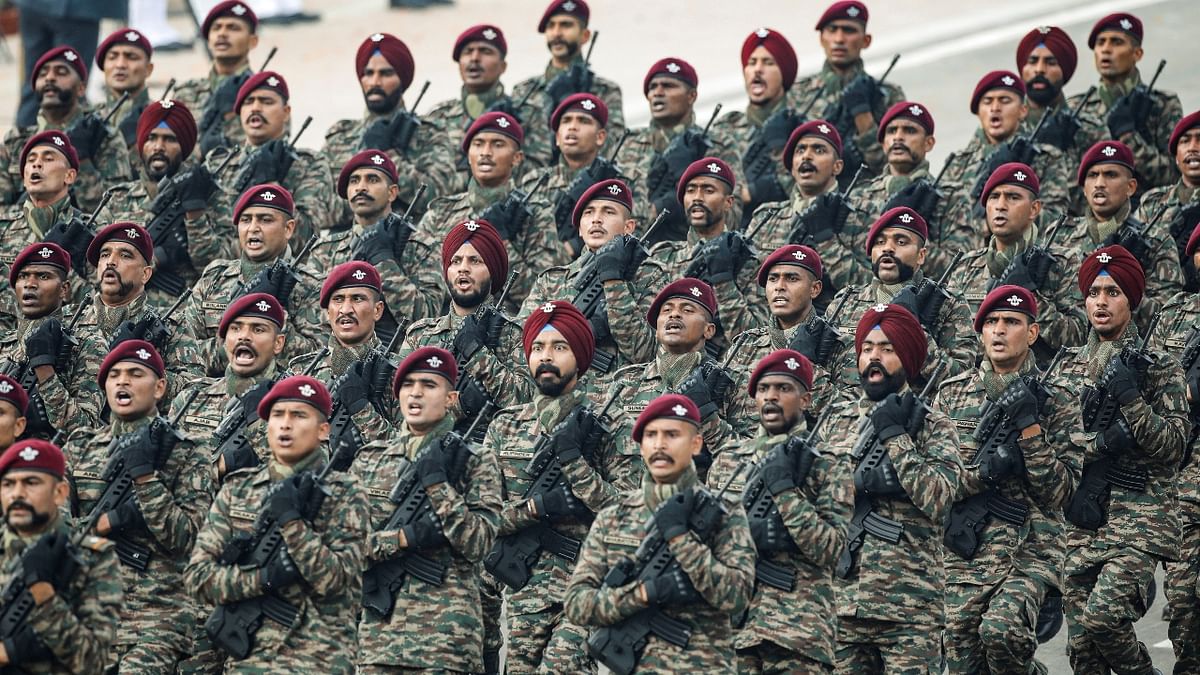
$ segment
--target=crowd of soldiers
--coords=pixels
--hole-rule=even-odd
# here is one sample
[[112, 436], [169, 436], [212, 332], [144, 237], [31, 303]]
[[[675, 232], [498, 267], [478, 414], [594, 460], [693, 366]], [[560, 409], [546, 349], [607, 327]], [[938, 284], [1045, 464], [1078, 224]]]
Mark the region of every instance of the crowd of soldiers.
[[108, 99], [92, 107], [81, 101], [90, 69], [71, 45], [48, 50], [35, 66], [39, 124], [10, 130], [0, 149], [0, 262], [7, 285], [0, 298], [0, 482], [3, 528], [0, 665], [34, 673], [397, 672], [620, 673], [1046, 673], [1034, 651], [1065, 624], [1075, 673], [1157, 673], [1133, 625], [1147, 610], [1160, 564], [1177, 673], [1200, 673], [1200, 496], [1193, 401], [1200, 400], [1200, 110], [1184, 117], [1178, 97], [1142, 80], [1143, 24], [1127, 12], [1101, 18], [1087, 39], [1100, 79], [1081, 96], [1064, 98], [1079, 52], [1060, 27], [1035, 27], [1016, 46], [1016, 69], [984, 73], [967, 101], [980, 129], [932, 176], [936, 112], [862, 70], [869, 9], [856, 0], [832, 3], [814, 25], [827, 58], [820, 73], [801, 79], [789, 40], [768, 27], [749, 33], [740, 50], [748, 105], [704, 123], [694, 112], [700, 78], [683, 58], [657, 59], [643, 79], [650, 125], [625, 128], [621, 90], [589, 67], [590, 11], [584, 0], [553, 0], [538, 25], [551, 55], [544, 71], [505, 90], [507, 38], [496, 25], [471, 26], [453, 42], [462, 94], [419, 115], [404, 100], [416, 74], [410, 49], [390, 33], [367, 36], [353, 57], [367, 112], [331, 126], [321, 152], [302, 149], [284, 74], [250, 67], [258, 21], [246, 0], [224, 0], [202, 22], [212, 71], [151, 98], [152, 46], [134, 27], [113, 32], [95, 52]]

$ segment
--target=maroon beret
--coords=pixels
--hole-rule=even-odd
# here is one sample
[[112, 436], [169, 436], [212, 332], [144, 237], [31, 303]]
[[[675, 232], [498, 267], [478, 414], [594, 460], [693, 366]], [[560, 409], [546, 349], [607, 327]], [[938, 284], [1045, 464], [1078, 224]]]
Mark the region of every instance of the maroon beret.
[[977, 115], [980, 99], [992, 90], [1001, 89], [1008, 89], [1018, 94], [1023, 99], [1026, 95], [1026, 89], [1025, 84], [1019, 76], [1010, 71], [996, 70], [988, 73], [981, 78], [975, 87], [970, 100], [970, 112]]
[[392, 184], [398, 183], [398, 175], [396, 167], [387, 152], [374, 149], [367, 149], [359, 152], [350, 158], [342, 168], [338, 177], [336, 186], [337, 194], [344, 199], [348, 199], [348, 184], [351, 176], [355, 170], [364, 167], [377, 170], [384, 174]]
[[741, 62], [744, 69], [753, 51], [761, 45], [769, 52], [781, 71], [784, 91], [790, 89], [794, 83], [797, 75], [798, 65], [797, 55], [789, 41], [780, 32], [767, 28], [760, 28], [748, 35], [743, 43], [741, 51]]
[[13, 445], [9, 446], [0, 457], [0, 476], [12, 470], [37, 471], [52, 475], [60, 479], [64, 477], [66, 465], [65, 456], [61, 449], [52, 442], [38, 439], [17, 440]]
[[503, 112], [488, 112], [475, 119], [467, 129], [460, 147], [465, 155], [474, 136], [482, 132], [492, 132], [501, 134], [510, 138], [516, 143], [519, 149], [524, 143], [524, 132], [520, 123], [512, 116]]
[[28, 394], [20, 383], [12, 377], [6, 374], [0, 374], [0, 399], [9, 402], [17, 409], [19, 416], [24, 416], [26, 412], [28, 404]]
[[921, 104], [908, 101], [901, 101], [890, 107], [883, 115], [878, 125], [877, 140], [882, 143], [887, 125], [895, 118], [904, 118], [914, 121], [924, 129], [927, 135], [934, 135], [935, 122], [928, 108]]
[[201, 26], [201, 33], [206, 40], [212, 24], [216, 19], [226, 16], [241, 19], [247, 22], [252, 33], [256, 31], [258, 23], [257, 16], [247, 3], [237, 0], [225, 0], [215, 5], [207, 14]]
[[376, 32], [363, 41], [360, 45], [356, 54], [355, 65], [357, 77], [361, 78], [369, 60], [374, 54], [379, 53], [395, 69], [401, 80], [400, 92], [404, 92], [412, 83], [415, 70], [415, 63], [411, 52], [403, 41], [391, 34]]
[[789, 244], [778, 248], [765, 259], [758, 270], [757, 279], [758, 286], [765, 288], [770, 270], [777, 265], [792, 265], [808, 269], [817, 281], [823, 278], [823, 264], [819, 255], [815, 249], [804, 245]]
[[527, 360], [532, 350], [532, 343], [547, 325], [561, 333], [570, 345], [576, 360], [580, 377], [590, 368], [595, 350], [594, 334], [589, 321], [572, 303], [560, 300], [545, 303], [531, 313], [524, 321], [522, 337], [525, 356]]
[[1141, 302], [1146, 286], [1144, 271], [1139, 261], [1126, 249], [1118, 244], [1098, 249], [1087, 256], [1081, 266], [1078, 279], [1078, 286], [1082, 296], [1087, 297], [1091, 285], [1099, 274], [1106, 273], [1113, 277], [1119, 287], [1129, 297], [1131, 309], [1136, 308]]
[[870, 255], [875, 236], [885, 228], [900, 228], [908, 230], [918, 235], [924, 241], [928, 241], [928, 227], [926, 221], [917, 211], [905, 206], [891, 208], [880, 216], [871, 226], [868, 231], [865, 244], [867, 256]]
[[119, 221], [111, 224], [99, 231], [92, 239], [86, 252], [87, 261], [94, 266], [98, 266], [101, 249], [103, 245], [109, 241], [118, 241], [128, 243], [138, 250], [148, 265], [154, 260], [154, 246], [152, 238], [146, 229], [140, 225], [127, 221]]
[[99, 385], [104, 388], [108, 374], [113, 366], [121, 362], [132, 362], [149, 368], [160, 378], [165, 377], [165, 366], [163, 360], [153, 344], [144, 340], [126, 340], [117, 344], [105, 357], [100, 365], [97, 378]]
[[259, 89], [269, 89], [279, 94], [286, 105], [290, 97], [288, 85], [283, 76], [274, 71], [262, 71], [252, 75], [239, 89], [235, 101], [233, 112], [239, 113], [244, 101], [250, 94]]
[[1132, 172], [1136, 172], [1135, 159], [1131, 149], [1122, 142], [1114, 140], [1103, 140], [1090, 147], [1084, 154], [1081, 159], [1077, 175], [1077, 184], [1082, 186], [1088, 170], [1096, 164], [1116, 164], [1124, 166]]
[[400, 362], [394, 375], [392, 386], [393, 395], [397, 395], [405, 376], [413, 372], [421, 372], [437, 374], [446, 379], [452, 387], [457, 383], [458, 368], [453, 356], [449, 351], [436, 346], [424, 346], [415, 350]]
[[557, 132], [562, 116], [569, 111], [578, 111], [594, 117], [601, 128], [605, 128], [607, 124], [609, 113], [608, 107], [603, 100], [593, 94], [585, 92], [571, 95], [563, 99], [561, 103], [557, 106], [551, 115], [549, 124], [552, 131]]
[[1185, 248], [1184, 255], [1190, 257], [1193, 255], [1198, 245], [1200, 245], [1200, 221], [1198, 221], [1194, 226]]
[[22, 171], [29, 153], [34, 147], [45, 145], [56, 149], [65, 157], [71, 167], [77, 170], [79, 169], [79, 161], [77, 153], [66, 133], [58, 130], [47, 130], [34, 135], [23, 145], [20, 156], [20, 167]]
[[840, 157], [843, 151], [842, 139], [835, 125], [825, 120], [818, 119], [807, 122], [795, 128], [792, 132], [783, 150], [782, 158], [785, 167], [788, 171], [792, 170], [794, 152], [801, 139], [806, 136], [815, 136], [823, 139], [831, 144], [836, 154]]
[[493, 295], [500, 292], [507, 278], [509, 270], [509, 259], [505, 242], [497, 230], [488, 221], [481, 219], [462, 221], [449, 231], [443, 240], [441, 250], [441, 258], [444, 278], [452, 258], [464, 244], [470, 243], [483, 259], [491, 278], [491, 291]]
[[193, 114], [183, 103], [177, 100], [151, 101], [140, 114], [136, 130], [137, 152], [141, 156], [142, 149], [152, 130], [165, 124], [175, 135], [181, 146], [181, 157], [188, 158], [194, 149], [198, 134], [197, 126]]
[[1040, 45], [1044, 45], [1054, 56], [1063, 72], [1063, 84], [1067, 83], [1072, 77], [1076, 69], [1078, 57], [1077, 50], [1070, 36], [1060, 28], [1051, 26], [1041, 26], [1032, 30], [1023, 37], [1018, 46], [1016, 56], [1017, 71], [1020, 72], [1032, 51]]
[[78, 50], [71, 46], [61, 45], [48, 50], [39, 57], [32, 68], [30, 86], [33, 86], [38, 74], [43, 66], [52, 61], [59, 60], [65, 61], [69, 66], [75, 70], [81, 79], [86, 83], [88, 76], [88, 67], [79, 54]]
[[107, 51], [113, 46], [120, 44], [128, 44], [139, 48], [145, 53], [148, 59], [152, 58], [153, 48], [149, 40], [139, 31], [128, 28], [123, 28], [115, 31], [108, 36], [98, 45], [95, 57], [95, 62], [98, 68], [103, 71]]
[[681, 204], [684, 199], [687, 184], [696, 177], [707, 176], [722, 181], [728, 185], [732, 194], [736, 186], [736, 182], [733, 169], [725, 162], [719, 158], [710, 156], [702, 158], [690, 164], [682, 174], [677, 185], [677, 198]]
[[687, 421], [699, 428], [701, 421], [699, 410], [695, 403], [688, 397], [678, 394], [665, 394], [654, 399], [646, 406], [636, 419], [632, 431], [632, 438], [637, 442], [641, 442], [644, 428], [652, 421], [665, 418]]
[[644, 78], [643, 87], [643, 94], [648, 94], [652, 80], [658, 76], [670, 77], [683, 82], [695, 89], [698, 85], [698, 76], [693, 66], [684, 60], [670, 57], [655, 62], [650, 68]]
[[324, 384], [312, 377], [305, 375], [294, 375], [283, 379], [273, 385], [269, 392], [263, 398], [256, 409], [260, 419], [267, 420], [272, 406], [278, 401], [296, 401], [308, 404], [320, 412], [327, 418], [332, 414], [332, 401], [329, 393]]
[[624, 205], [632, 215], [633, 207], [633, 193], [626, 183], [620, 179], [608, 179], [594, 184], [585, 191], [577, 202], [572, 213], [572, 221], [576, 229], [578, 229], [583, 212], [590, 203], [597, 200], [608, 200]]
[[353, 260], [335, 266], [329, 273], [322, 285], [319, 297], [319, 304], [322, 309], [327, 308], [332, 295], [337, 289], [357, 287], [374, 289], [382, 298], [382, 279], [377, 269], [370, 262], [359, 260]]
[[1097, 38], [1102, 31], [1111, 30], [1124, 32], [1134, 38], [1140, 44], [1143, 40], [1144, 35], [1142, 21], [1135, 16], [1127, 13], [1113, 13], [1102, 18], [1096, 22], [1089, 35], [1087, 43], [1089, 48], [1094, 48]]
[[11, 287], [15, 287], [17, 276], [24, 267], [31, 264], [41, 264], [53, 266], [59, 268], [68, 276], [72, 268], [71, 254], [54, 242], [34, 242], [23, 249], [16, 257], [10, 267], [8, 279]]
[[880, 328], [891, 342], [910, 382], [917, 378], [926, 359], [928, 346], [925, 333], [917, 318], [904, 306], [897, 304], [877, 304], [866, 311], [857, 324], [855, 332], [855, 345], [856, 355], [861, 355], [862, 345], [868, 334], [875, 328]]
[[712, 320], [715, 321], [718, 313], [718, 307], [715, 293], [709, 284], [699, 279], [688, 277], [684, 277], [665, 286], [654, 299], [647, 314], [647, 321], [652, 329], [656, 328], [662, 304], [673, 298], [682, 298], [692, 301], [706, 309]]
[[1027, 165], [1016, 162], [1009, 162], [996, 168], [989, 177], [985, 184], [980, 197], [980, 202], [985, 208], [990, 194], [996, 188], [1002, 185], [1017, 185], [1032, 192], [1034, 199], [1038, 197], [1040, 190], [1040, 181], [1035, 171]]
[[565, 14], [578, 18], [584, 26], [588, 23], [590, 16], [590, 9], [584, 0], [553, 0], [546, 9], [539, 22], [537, 27], [539, 34], [544, 32], [549, 21], [554, 15]]
[[869, 16], [868, 10], [865, 4], [856, 0], [834, 2], [828, 7], [818, 20], [815, 29], [820, 30], [831, 21], [842, 19], [857, 21], [866, 26]]
[[1200, 109], [1192, 113], [1185, 116], [1176, 124], [1169, 138], [1169, 150], [1172, 155], [1176, 153], [1179, 141], [1186, 132], [1192, 129], [1200, 126]]
[[470, 43], [480, 41], [488, 43], [497, 49], [503, 58], [507, 55], [507, 43], [503, 33], [500, 28], [487, 24], [480, 24], [471, 27], [458, 36], [454, 44], [452, 55], [452, 60], [457, 62], [463, 49]]
[[989, 292], [982, 302], [975, 316], [973, 325], [976, 333], [981, 333], [984, 322], [988, 314], [994, 311], [1012, 311], [1024, 313], [1030, 317], [1031, 321], [1037, 321], [1038, 307], [1037, 301], [1033, 293], [1022, 287], [1009, 284], [1000, 286]]
[[228, 304], [220, 320], [217, 333], [219, 338], [224, 339], [230, 325], [237, 319], [244, 316], [263, 318], [274, 323], [282, 330], [286, 320], [285, 310], [282, 304], [272, 295], [265, 293], [252, 293], [243, 296]]
[[756, 388], [759, 381], [763, 376], [776, 374], [789, 376], [799, 381], [806, 390], [812, 391], [814, 373], [811, 361], [801, 353], [790, 349], [781, 349], [772, 352], [760, 360], [749, 377], [748, 392], [751, 398], [755, 397]]
[[233, 213], [233, 222], [236, 227], [243, 211], [247, 208], [255, 206], [267, 207], [284, 212], [289, 218], [293, 217], [295, 207], [293, 197], [289, 190], [281, 186], [273, 184], [260, 184], [247, 189], [239, 198], [235, 205]]

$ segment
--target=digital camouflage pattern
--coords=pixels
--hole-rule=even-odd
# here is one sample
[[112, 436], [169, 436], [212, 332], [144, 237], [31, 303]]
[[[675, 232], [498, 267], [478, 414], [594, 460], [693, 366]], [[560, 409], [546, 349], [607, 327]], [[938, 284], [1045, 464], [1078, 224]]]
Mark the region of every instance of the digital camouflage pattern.
[[[312, 364], [320, 353], [311, 353], [295, 357], [289, 365], [289, 370], [294, 373], [307, 372], [325, 384], [333, 397], [335, 408], [341, 403], [335, 390], [335, 385], [354, 362], [363, 360], [376, 350], [383, 351], [384, 345], [374, 334], [361, 345], [351, 346], [344, 345], [331, 335], [326, 343], [330, 353], [313, 368]], [[382, 413], [369, 403], [361, 410], [351, 415], [351, 421], [365, 442], [376, 441], [385, 442], [396, 433], [395, 425], [401, 418], [397, 402], [389, 393], [386, 397], [387, 402]]]
[[[0, 287], [11, 300], [13, 294], [8, 281], [8, 272], [19, 253], [29, 245], [43, 240], [57, 222], [66, 222], [75, 217], [87, 216], [73, 206], [69, 196], [45, 208], [35, 207], [30, 199], [24, 199], [18, 204], [0, 207]], [[76, 277], [70, 279], [72, 287], [68, 305], [85, 301], [92, 288], [91, 284], [83, 282]], [[15, 326], [17, 315], [15, 303], [6, 301], [11, 306], [12, 318], [7, 321], [10, 328]]]
[[[38, 382], [36, 390], [44, 403], [49, 422], [55, 430], [69, 432], [99, 425], [101, 406], [104, 396], [97, 382], [100, 363], [108, 352], [107, 347], [86, 334], [76, 334], [78, 344], [64, 369], [55, 369], [54, 376]], [[49, 315], [35, 320], [19, 319], [16, 329], [0, 337], [0, 369], [10, 372], [26, 363], [25, 338], [46, 320], [57, 318], [66, 325], [69, 321], [60, 308]]]
[[[504, 85], [498, 82], [490, 90], [477, 94], [469, 93], [463, 87], [457, 97], [443, 101], [435, 106], [422, 116], [422, 120], [431, 120], [445, 131], [449, 157], [455, 157], [455, 167], [458, 173], [455, 188], [446, 192], [443, 196], [466, 189], [472, 184], [468, 162], [461, 148], [466, 131], [476, 118], [488, 111], [493, 104], [502, 104], [506, 97]], [[549, 163], [550, 149], [547, 145], [539, 147], [538, 143], [545, 143], [548, 137], [533, 132], [532, 126], [536, 123], [537, 107], [532, 98], [516, 110], [516, 116], [526, 134], [522, 150], [529, 162], [516, 168], [515, 173], [518, 177], [524, 172], [539, 167], [538, 160]], [[520, 101], [519, 97], [509, 97], [508, 101], [515, 109]]]
[[[734, 152], [740, 160], [735, 166], [739, 176], [746, 176], [746, 159], [747, 150], [757, 138], [766, 120], [783, 106], [796, 109], [792, 94], [786, 92], [783, 97], [770, 106], [764, 107], [748, 104], [745, 111], [732, 110], [719, 117], [713, 124], [714, 132], [728, 139], [732, 142]], [[784, 193], [790, 193], [794, 184], [794, 179], [782, 162], [782, 152], [770, 156], [770, 164], [776, 182]], [[754, 194], [754, 187], [748, 184], [739, 184], [738, 189], [739, 194], [743, 186], [749, 189], [753, 203], [763, 203], [761, 196]], [[751, 206], [744, 204], [743, 209]]]
[[[561, 155], [554, 165], [524, 171], [518, 183], [518, 188], [528, 193], [543, 175], [547, 177], [536, 196], [549, 202], [552, 208], [551, 215], [556, 214], [560, 198], [565, 196], [573, 181], [583, 169], [571, 169]], [[635, 199], [632, 216], [638, 223], [639, 230], [634, 233], [644, 232], [653, 220], [649, 215], [650, 205], [645, 199]], [[627, 185], [633, 186], [644, 181], [644, 177], [638, 171], [638, 167], [616, 166]], [[604, 145], [599, 147], [597, 155], [607, 158], [611, 155], [611, 149], [619, 141], [619, 137], [613, 137], [610, 126], [609, 135]], [[576, 205], [571, 201], [571, 210]]]
[[[244, 73], [253, 74], [248, 63], [242, 66], [237, 72], [229, 75], [220, 75], [211, 66], [207, 75], [203, 77], [186, 80], [174, 89], [171, 97], [185, 104], [199, 124], [208, 105], [209, 100], [216, 89], [229, 77], [240, 76]], [[222, 134], [227, 142], [238, 144], [244, 142], [245, 138], [238, 115], [231, 110], [226, 111], [221, 123]], [[203, 159], [199, 137], [192, 155], [199, 159]]]
[[[764, 296], [756, 281], [761, 257], [756, 250], [745, 261], [734, 279], [723, 281], [712, 285], [717, 301], [717, 306], [722, 309], [720, 316], [726, 340], [733, 340], [744, 331], [762, 324], [768, 319], [769, 313]], [[694, 275], [687, 273], [704, 241], [697, 235], [694, 228], [689, 228], [686, 241], [667, 241], [656, 244], [650, 251], [650, 257], [660, 263], [668, 281]]]
[[[1088, 112], [1080, 111], [1076, 118], [1079, 128], [1072, 140], [1072, 145], [1063, 151], [1067, 167], [1072, 169], [1080, 165], [1083, 154], [1096, 143], [1110, 138], [1110, 133], [1104, 120]], [[1045, 114], [1072, 114], [1078, 101], [1069, 106], [1061, 97], [1060, 102], [1052, 105], [1048, 108], [1037, 107], [1027, 100], [1028, 114], [1019, 127], [1018, 134], [1027, 136], [1032, 134]], [[1081, 187], [1072, 180], [1074, 173], [1068, 176], [1071, 204], [1070, 213], [1077, 214], [1086, 212], [1087, 204]]]
[[[324, 156], [303, 148], [297, 147], [292, 149], [296, 156], [287, 174], [278, 184], [290, 191], [294, 198], [296, 227], [294, 238], [300, 242], [305, 242], [315, 233], [336, 224], [335, 213], [339, 200], [336, 195], [333, 174]], [[221, 147], [211, 150], [204, 160], [205, 165], [214, 175], [221, 188], [210, 199], [212, 217], [216, 223], [230, 223], [235, 233], [237, 224], [233, 221], [233, 208], [242, 194], [233, 187], [244, 162], [257, 150], [254, 146], [245, 143], [232, 149]], [[218, 176], [217, 169], [231, 153], [236, 151], [236, 155]]]
[[[511, 95], [514, 101], [520, 101], [535, 88], [539, 91], [531, 95], [521, 117], [523, 127], [526, 133], [526, 158], [539, 167], [554, 166], [557, 148], [549, 124], [550, 117], [557, 105], [544, 91], [546, 86], [567, 69], [556, 68], [551, 61], [546, 67], [543, 75], [531, 77], [516, 84]], [[589, 91], [604, 102], [609, 112], [607, 127], [609, 138], [614, 142], [625, 130], [622, 95], [619, 85], [614, 81], [593, 75], [593, 82]], [[575, 61], [582, 61], [582, 55], [576, 54]]]
[[[1055, 146], [1041, 142], [1033, 144], [1035, 151], [1031, 167], [1040, 179], [1039, 198], [1043, 205], [1043, 219], [1055, 218], [1070, 212], [1071, 203], [1070, 186], [1075, 183], [1077, 165], [1069, 165], [1066, 156]], [[990, 143], [981, 129], [976, 129], [967, 145], [947, 158], [942, 179], [965, 187], [964, 198], [972, 202], [968, 207], [979, 213], [982, 206], [977, 205], [970, 193], [979, 178], [980, 173], [986, 169], [988, 160], [1002, 145]], [[1015, 133], [1005, 144], [1017, 138]]]

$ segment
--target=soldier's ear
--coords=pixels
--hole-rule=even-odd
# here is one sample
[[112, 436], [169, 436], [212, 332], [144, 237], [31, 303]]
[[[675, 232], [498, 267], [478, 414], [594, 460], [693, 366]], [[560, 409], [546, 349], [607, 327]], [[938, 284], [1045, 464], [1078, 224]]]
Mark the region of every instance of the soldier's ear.
[[804, 390], [800, 397], [801, 410], [807, 410], [811, 406], [812, 402], [812, 394], [810, 391]]
[[607, 138], [607, 132], [606, 128], [600, 127], [597, 132], [597, 146], [602, 148]]
[[[61, 507], [67, 504], [70, 494], [70, 485], [68, 481], [64, 479], [57, 479], [54, 488], [54, 500], [56, 506]], [[24, 420], [24, 418], [19, 419]]]
[[12, 431], [12, 437], [15, 439], [20, 438], [23, 434], [27, 425], [27, 418], [22, 415], [15, 418]]
[[711, 341], [716, 333], [716, 325], [713, 321], [706, 324], [703, 334], [705, 341]]
[[274, 338], [273, 347], [273, 354], [277, 356], [281, 353], [284, 347], [286, 339], [286, 333], [281, 330]]
[[144, 266], [142, 272], [142, 281], [143, 286], [147, 283], [152, 276], [155, 268], [152, 264], [147, 264], [149, 265]]
[[934, 148], [936, 144], [936, 138], [932, 135], [926, 134], [924, 141], [923, 140], [925, 153], [928, 154]]
[[1036, 341], [1040, 333], [1040, 325], [1035, 321], [1030, 324], [1029, 333], [1028, 344], [1031, 348]]
[[813, 283], [810, 288], [809, 294], [810, 296], [810, 300], [814, 300], [820, 295], [823, 290], [823, 281], [820, 279], [815, 279]]
[[693, 87], [688, 89], [687, 97], [687, 101], [689, 106], [693, 106], [696, 101], [698, 96], [698, 92], [696, 88]]
[[165, 377], [159, 377], [156, 381], [154, 391], [154, 396], [156, 401], [161, 401], [166, 393], [166, 381]]
[[64, 181], [67, 186], [73, 185], [77, 179], [78, 175], [78, 171], [73, 168], [68, 168], [64, 176]]
[[922, 241], [921, 246], [918, 251], [917, 258], [917, 268], [923, 267], [927, 257], [928, 253], [927, 242]]
[[154, 65], [155, 65], [152, 61], [148, 63], [147, 64], [147, 80], [151, 76], [154, 70]]
[[872, 42], [873, 38], [872, 34], [864, 32], [864, 36], [863, 49], [869, 48]]
[[1034, 199], [1032, 204], [1031, 211], [1031, 215], [1032, 219], [1036, 220], [1040, 215], [1042, 210], [1043, 204], [1040, 199]]
[[252, 50], [256, 48], [259, 43], [259, 36], [255, 33], [251, 33], [249, 40], [249, 49]]
[[323, 442], [329, 441], [330, 436], [331, 426], [327, 419], [322, 418], [323, 420], [318, 427], [318, 439]]
[[844, 160], [840, 158], [835, 159], [833, 166], [833, 176], [840, 176], [846, 166]]

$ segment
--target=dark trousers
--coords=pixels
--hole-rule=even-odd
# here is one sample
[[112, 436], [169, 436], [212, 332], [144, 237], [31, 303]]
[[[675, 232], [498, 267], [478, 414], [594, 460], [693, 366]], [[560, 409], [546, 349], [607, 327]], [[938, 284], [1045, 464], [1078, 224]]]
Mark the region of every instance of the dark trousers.
[[28, 7], [22, 7], [20, 11], [20, 31], [23, 49], [22, 66], [24, 77], [20, 83], [20, 102], [15, 123], [20, 127], [36, 124], [39, 102], [32, 89], [35, 76], [31, 71], [34, 64], [41, 55], [58, 45], [69, 45], [75, 48], [88, 66], [89, 74], [99, 73], [93, 62], [98, 41], [99, 21], [94, 19], [76, 19], [68, 17], [50, 17]]

